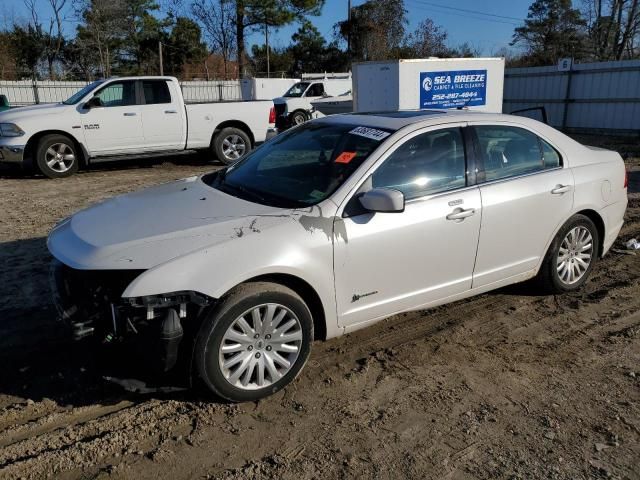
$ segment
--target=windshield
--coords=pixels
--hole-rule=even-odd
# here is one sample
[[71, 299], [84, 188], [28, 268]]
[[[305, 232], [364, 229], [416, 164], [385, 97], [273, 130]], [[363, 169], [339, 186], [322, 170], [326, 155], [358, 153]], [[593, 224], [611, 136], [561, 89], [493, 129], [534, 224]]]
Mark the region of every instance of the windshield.
[[203, 181], [212, 187], [239, 198], [262, 204], [284, 208], [299, 208], [317, 204], [332, 195], [380, 144], [392, 132], [360, 126], [312, 122], [282, 134], [256, 150], [238, 163], [223, 170], [203, 177]]
[[302, 96], [310, 84], [311, 83], [305, 82], [301, 82], [294, 84], [284, 95], [284, 97], [302, 97]]
[[82, 89], [63, 102], [61, 103], [68, 105], [72, 105], [77, 103], [83, 98], [90, 92], [105, 81], [101, 80], [100, 81], [96, 81], [86, 86]]

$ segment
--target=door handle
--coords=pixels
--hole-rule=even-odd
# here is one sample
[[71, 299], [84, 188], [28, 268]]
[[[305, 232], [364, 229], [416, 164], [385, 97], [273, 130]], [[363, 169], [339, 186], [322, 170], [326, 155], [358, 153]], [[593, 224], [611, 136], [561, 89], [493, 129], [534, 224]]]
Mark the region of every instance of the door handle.
[[126, 116], [131, 117], [133, 116], [136, 116], [137, 114], [133, 112], [127, 112], [122, 115]]
[[559, 184], [553, 189], [551, 191], [552, 194], [558, 194], [560, 195], [568, 192], [572, 189], [570, 185], [563, 185]]
[[164, 113], [167, 114], [177, 114], [177, 111], [175, 110], [165, 110]]
[[447, 215], [446, 218], [448, 220], [461, 221], [468, 217], [469, 217], [475, 214], [475, 209], [468, 209], [456, 208], [453, 212]]

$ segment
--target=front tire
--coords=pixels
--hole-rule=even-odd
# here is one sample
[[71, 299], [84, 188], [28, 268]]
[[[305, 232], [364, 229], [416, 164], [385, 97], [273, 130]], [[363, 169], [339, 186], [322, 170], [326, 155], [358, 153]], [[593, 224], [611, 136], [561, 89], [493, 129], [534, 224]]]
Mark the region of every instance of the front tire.
[[228, 127], [221, 130], [216, 136], [213, 143], [214, 151], [218, 160], [227, 165], [230, 165], [240, 160], [250, 152], [252, 148], [251, 141], [246, 132], [234, 127]]
[[293, 126], [295, 126], [299, 125], [308, 121], [308, 117], [306, 113], [300, 110], [293, 113], [291, 118], [291, 122]]
[[239, 286], [222, 299], [217, 307], [205, 319], [196, 339], [194, 358], [197, 373], [207, 387], [218, 396], [232, 402], [254, 401], [275, 393], [293, 381], [301, 371], [309, 356], [313, 334], [313, 323], [312, 316], [305, 302], [292, 290], [279, 284], [264, 282], [255, 282]]
[[63, 135], [53, 134], [42, 137], [38, 143], [35, 153], [35, 165], [40, 172], [45, 176], [51, 179], [69, 177], [78, 171], [79, 163], [79, 157], [76, 145], [71, 139]]
[[598, 256], [600, 241], [598, 231], [592, 220], [585, 216], [578, 214], [569, 219], [556, 235], [549, 248], [538, 276], [539, 282], [544, 289], [550, 293], [563, 293], [577, 290], [582, 287], [589, 277]]

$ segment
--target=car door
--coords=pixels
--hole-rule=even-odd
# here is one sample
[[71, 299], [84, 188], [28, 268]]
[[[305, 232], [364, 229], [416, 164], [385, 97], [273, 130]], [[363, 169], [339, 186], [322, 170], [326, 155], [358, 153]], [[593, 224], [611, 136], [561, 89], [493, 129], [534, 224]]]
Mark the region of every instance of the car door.
[[360, 192], [379, 187], [399, 189], [405, 196], [405, 210], [400, 213], [374, 213], [358, 210], [357, 194], [351, 198], [341, 219], [337, 220], [334, 239], [334, 264], [336, 296], [340, 326], [350, 326], [422, 306], [470, 290], [481, 217], [481, 202], [478, 188], [471, 185], [467, 177], [463, 131], [463, 124], [444, 129], [434, 129], [413, 133], [388, 155], [367, 178], [359, 189]]
[[473, 284], [474, 288], [488, 285], [534, 270], [545, 255], [547, 246], [555, 231], [569, 215], [573, 205], [573, 177], [569, 168], [564, 168], [561, 155], [556, 148], [533, 132], [520, 126], [504, 124], [478, 124], [473, 125], [479, 168], [478, 179], [483, 209], [482, 222]]
[[174, 83], [166, 80], [157, 79], [157, 80], [141, 80], [144, 104], [141, 106], [143, 131], [146, 146], [149, 151], [163, 151], [184, 149], [185, 145], [184, 139], [185, 121], [185, 112], [178, 99], [179, 92], [175, 90]]
[[117, 154], [140, 150], [144, 149], [144, 139], [140, 107], [138, 100], [135, 80], [111, 81], [93, 95], [100, 99], [100, 105], [89, 109], [81, 108], [81, 119], [85, 137], [85, 141], [92, 156]]

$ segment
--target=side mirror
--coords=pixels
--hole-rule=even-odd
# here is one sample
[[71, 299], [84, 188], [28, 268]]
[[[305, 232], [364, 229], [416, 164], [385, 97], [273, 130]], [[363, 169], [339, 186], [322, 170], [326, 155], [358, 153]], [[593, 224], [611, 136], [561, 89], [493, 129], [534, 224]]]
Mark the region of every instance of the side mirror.
[[100, 107], [104, 106], [103, 105], [101, 100], [98, 96], [94, 96], [88, 101], [83, 105], [83, 108], [89, 110], [93, 108]]
[[404, 212], [405, 204], [404, 194], [398, 190], [386, 188], [374, 188], [359, 196], [358, 198], [361, 204], [366, 210], [371, 212], [392, 213]]

